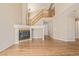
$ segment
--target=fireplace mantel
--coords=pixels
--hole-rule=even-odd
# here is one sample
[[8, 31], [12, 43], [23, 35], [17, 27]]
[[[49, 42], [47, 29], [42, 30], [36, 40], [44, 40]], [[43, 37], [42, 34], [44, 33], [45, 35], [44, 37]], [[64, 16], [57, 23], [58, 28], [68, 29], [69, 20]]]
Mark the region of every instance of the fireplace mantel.
[[19, 43], [19, 30], [25, 30], [29, 29], [30, 31], [30, 39], [31, 41], [33, 37], [32, 33], [33, 35], [33, 29], [42, 29], [42, 40], [44, 40], [44, 28], [45, 26], [44, 25], [40, 26], [34, 26], [22, 25], [14, 25], [15, 31], [15, 43]]

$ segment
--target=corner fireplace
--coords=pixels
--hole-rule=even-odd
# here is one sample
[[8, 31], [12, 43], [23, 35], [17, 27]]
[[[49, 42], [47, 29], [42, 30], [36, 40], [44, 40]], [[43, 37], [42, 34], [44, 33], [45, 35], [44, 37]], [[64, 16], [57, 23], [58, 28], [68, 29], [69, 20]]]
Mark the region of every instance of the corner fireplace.
[[15, 25], [17, 24], [14, 25], [15, 31], [15, 43], [19, 43], [21, 39], [22, 40], [23, 40], [27, 39], [32, 40], [33, 36], [33, 29], [41, 29], [42, 31], [42, 40], [44, 40], [44, 25], [42, 26], [32, 26], [20, 25]]

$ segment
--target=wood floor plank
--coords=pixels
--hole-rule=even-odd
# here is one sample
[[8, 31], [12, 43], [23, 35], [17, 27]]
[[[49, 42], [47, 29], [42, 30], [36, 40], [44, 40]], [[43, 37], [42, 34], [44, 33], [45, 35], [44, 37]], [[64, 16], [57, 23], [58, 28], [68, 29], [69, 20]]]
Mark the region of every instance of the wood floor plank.
[[54, 40], [50, 38], [45, 39], [47, 40], [38, 39], [34, 39], [31, 41], [32, 40], [28, 40], [18, 43], [20, 44], [16, 44], [10, 47], [4, 51], [0, 53], [1, 56], [35, 56], [33, 55], [38, 56], [72, 56], [73, 55], [74, 56], [79, 55], [79, 41], [78, 40], [74, 42], [66, 42]]

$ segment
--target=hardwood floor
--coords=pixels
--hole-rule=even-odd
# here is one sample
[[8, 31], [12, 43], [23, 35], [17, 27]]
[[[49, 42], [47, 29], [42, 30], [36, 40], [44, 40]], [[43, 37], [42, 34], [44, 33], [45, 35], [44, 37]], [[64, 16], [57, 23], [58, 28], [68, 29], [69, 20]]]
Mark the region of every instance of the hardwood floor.
[[47, 39], [43, 41], [40, 39], [33, 39], [33, 41], [27, 40], [29, 41], [24, 41], [19, 43], [21, 44], [16, 44], [10, 47], [4, 51], [0, 53], [1, 56], [34, 56], [32, 55], [39, 56], [54, 56], [52, 55], [56, 56], [54, 55], [58, 56], [58, 55], [62, 56], [63, 54], [63, 56], [68, 55], [66, 56], [75, 55], [79, 55], [79, 41], [71, 42], [64, 42], [55, 40], [48, 38]]

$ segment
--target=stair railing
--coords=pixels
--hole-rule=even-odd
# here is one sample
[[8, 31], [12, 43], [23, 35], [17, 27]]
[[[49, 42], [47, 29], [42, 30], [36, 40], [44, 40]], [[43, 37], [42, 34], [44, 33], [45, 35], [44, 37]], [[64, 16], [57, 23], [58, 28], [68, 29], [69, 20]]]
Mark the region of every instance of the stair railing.
[[38, 22], [41, 18], [46, 17], [53, 17], [55, 14], [55, 6], [52, 10], [52, 3], [51, 6], [49, 9], [43, 9], [38, 12], [35, 16], [30, 19], [30, 15], [29, 18], [29, 25], [33, 25]]

